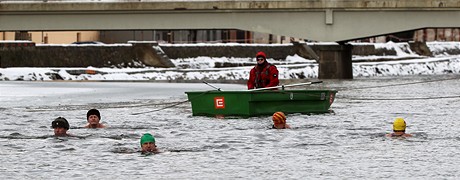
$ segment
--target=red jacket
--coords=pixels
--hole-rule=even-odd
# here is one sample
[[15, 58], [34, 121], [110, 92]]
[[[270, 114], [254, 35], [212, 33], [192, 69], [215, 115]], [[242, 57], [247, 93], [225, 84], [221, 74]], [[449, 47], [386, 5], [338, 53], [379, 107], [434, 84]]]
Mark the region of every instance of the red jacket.
[[260, 88], [271, 87], [279, 85], [278, 72], [276, 66], [268, 63], [265, 63], [265, 65], [261, 67], [262, 66], [257, 65], [253, 68], [251, 70], [249, 79], [247, 83], [248, 89]]

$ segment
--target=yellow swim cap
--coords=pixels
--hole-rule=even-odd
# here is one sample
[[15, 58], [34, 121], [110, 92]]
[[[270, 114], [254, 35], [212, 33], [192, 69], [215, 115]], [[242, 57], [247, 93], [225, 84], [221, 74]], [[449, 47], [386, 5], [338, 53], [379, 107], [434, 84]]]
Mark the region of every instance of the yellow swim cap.
[[403, 118], [398, 117], [398, 118], [395, 119], [393, 125], [393, 130], [396, 131], [404, 131], [406, 128], [406, 123]]

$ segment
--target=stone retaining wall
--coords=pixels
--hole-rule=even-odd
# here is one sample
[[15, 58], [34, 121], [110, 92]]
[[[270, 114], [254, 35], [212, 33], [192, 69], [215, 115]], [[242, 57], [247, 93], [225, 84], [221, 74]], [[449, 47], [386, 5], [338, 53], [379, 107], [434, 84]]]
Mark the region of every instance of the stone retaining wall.
[[[108, 45], [98, 46], [33, 46], [9, 47], [0, 46], [0, 67], [4, 68], [9, 67], [86, 67], [90, 66], [97, 67], [143, 67], [147, 66], [162, 67], [172, 67], [174, 66], [169, 59], [187, 58], [203, 56], [214, 57], [248, 57], [252, 58], [258, 51], [264, 51], [269, 58], [283, 60], [289, 55], [297, 54], [302, 57], [309, 59], [317, 59], [318, 55], [318, 51], [321, 44], [310, 44], [307, 46], [302, 43], [273, 45], [232, 44], [228, 45], [224, 44], [220, 45], [195, 45], [191, 46], [185, 45], [160, 45], [153, 43], [133, 43], [133, 45], [117, 46]], [[392, 55], [397, 55], [396, 49], [377, 48], [372, 44], [353, 44], [352, 55], [368, 56], [373, 55], [377, 56]], [[433, 56], [425, 43], [412, 43], [408, 44], [397, 45], [400, 51], [411, 53], [415, 53], [425, 56]], [[451, 53], [460, 53], [460, 49], [445, 49]], [[443, 52], [436, 52], [437, 55]]]
[[74, 46], [37, 46], [33, 47], [26, 47], [4, 48], [0, 50], [0, 57], [1, 67], [86, 67], [90, 66], [99, 67], [109, 67], [116, 65], [131, 63], [137, 60], [134, 53], [128, 48], [120, 46], [111, 47], [91, 46], [76, 47]]

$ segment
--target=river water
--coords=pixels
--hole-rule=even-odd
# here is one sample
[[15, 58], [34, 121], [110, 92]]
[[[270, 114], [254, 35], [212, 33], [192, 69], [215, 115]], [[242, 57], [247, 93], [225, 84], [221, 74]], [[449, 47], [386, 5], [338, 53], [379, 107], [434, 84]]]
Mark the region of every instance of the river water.
[[[271, 130], [271, 117], [233, 118], [192, 117], [190, 103], [180, 103], [186, 100], [185, 91], [206, 90], [213, 89], [204, 84], [109, 82], [0, 82], [0, 158], [0, 179], [200, 179], [435, 179], [460, 179], [460, 110], [460, 79], [458, 75], [366, 78], [350, 80], [326, 80], [321, 84], [308, 88], [323, 88], [339, 90], [330, 113], [305, 115], [301, 114], [289, 114], [287, 121], [293, 129]], [[153, 134], [162, 153], [148, 156], [138, 154], [140, 135], [148, 132]], [[407, 132], [416, 136], [406, 139], [385, 138], [383, 134], [391, 132], [394, 117], [404, 117], [408, 125]], [[52, 136], [51, 121], [60, 115], [70, 121], [71, 129], [67, 132], [77, 137], [57, 138]], [[86, 111], [95, 107], [101, 111], [102, 121], [109, 128], [101, 129], [81, 129], [86, 123]], [[225, 90], [243, 90], [246, 86], [235, 84], [213, 84]]]

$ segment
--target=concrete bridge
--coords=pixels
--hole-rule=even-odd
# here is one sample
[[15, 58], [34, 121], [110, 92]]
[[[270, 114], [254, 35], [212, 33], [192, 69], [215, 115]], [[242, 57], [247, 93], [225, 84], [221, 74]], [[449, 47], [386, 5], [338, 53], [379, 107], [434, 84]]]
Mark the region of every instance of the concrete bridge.
[[[36, 31], [97, 30], [136, 30], [159, 29], [237, 29], [281, 35], [319, 41], [331, 41], [338, 42], [343, 45], [325, 47], [319, 55], [320, 59], [320, 78], [352, 78], [351, 63], [351, 46], [343, 43], [352, 40], [424, 28], [460, 27], [460, 0], [261, 0], [251, 1], [247, 0], [237, 1], [223, 0], [217, 1], [195, 0], [171, 1], [138, 0], [118, 2], [108, 1], [83, 2], [50, 0], [17, 2], [0, 0], [0, 31]], [[335, 72], [335, 76], [321, 75], [321, 70], [326, 73]]]

